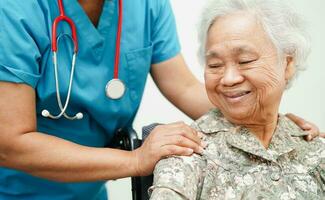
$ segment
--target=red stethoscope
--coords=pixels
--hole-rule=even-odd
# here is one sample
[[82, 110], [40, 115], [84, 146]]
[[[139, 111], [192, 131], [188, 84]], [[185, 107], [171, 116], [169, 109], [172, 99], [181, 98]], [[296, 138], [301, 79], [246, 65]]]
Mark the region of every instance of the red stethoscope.
[[[57, 17], [55, 19], [52, 26], [52, 44], [51, 48], [53, 53], [53, 59], [55, 76], [55, 80], [57, 101], [61, 112], [56, 115], [52, 115], [48, 110], [44, 109], [42, 112], [42, 116], [51, 118], [52, 119], [58, 119], [62, 116], [70, 120], [81, 119], [83, 118], [83, 113], [79, 112], [73, 116], [66, 115], [66, 111], [70, 100], [72, 84], [73, 80], [76, 61], [76, 57], [78, 52], [78, 46], [76, 26], [75, 25], [71, 18], [70, 18], [65, 15], [64, 8], [62, 0], [58, 0], [58, 3], [60, 15]], [[68, 37], [72, 40], [74, 47], [72, 58], [71, 69], [69, 84], [66, 100], [63, 107], [60, 95], [59, 86], [57, 54], [58, 50], [58, 43], [61, 37], [57, 37], [57, 28], [58, 24], [63, 21], [67, 22], [71, 29], [71, 36]], [[118, 22], [116, 42], [113, 79], [107, 82], [105, 89], [106, 96], [111, 99], [120, 99], [124, 94], [126, 89], [125, 85], [118, 77], [119, 66], [120, 56], [120, 50], [122, 26], [122, 15], [123, 9], [122, 0], [118, 0]]]

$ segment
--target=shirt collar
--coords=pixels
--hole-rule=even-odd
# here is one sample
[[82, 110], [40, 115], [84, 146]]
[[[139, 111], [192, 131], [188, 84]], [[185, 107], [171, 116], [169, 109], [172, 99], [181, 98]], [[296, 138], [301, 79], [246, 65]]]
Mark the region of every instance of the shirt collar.
[[213, 109], [196, 121], [196, 125], [199, 130], [205, 134], [208, 135], [216, 134], [217, 133], [223, 131], [227, 132], [228, 131], [235, 126], [227, 120], [220, 111], [216, 109]]
[[[82, 38], [87, 41], [87, 45], [90, 45], [91, 48], [95, 50], [96, 51], [91, 51], [94, 55], [95, 57], [99, 59], [104, 47], [104, 36], [100, 34], [99, 30], [95, 27], [94, 26], [85, 12], [82, 7], [78, 2], [77, 0], [64, 0], [64, 4], [66, 15], [72, 19], [76, 27], [77, 35], [81, 37], [78, 41]], [[105, 1], [103, 10], [99, 20], [99, 24], [102, 20], [103, 22], [102, 16], [106, 11], [107, 2]]]
[[[207, 116], [200, 119], [197, 124], [200, 130], [204, 133], [210, 135], [217, 133], [221, 131], [228, 132], [226, 136], [226, 140], [229, 145], [243, 151], [270, 161], [276, 161], [276, 159], [282, 155], [290, 152], [296, 148], [297, 144], [294, 139], [294, 137], [301, 137], [309, 134], [303, 131], [295, 124], [290, 120], [284, 116], [280, 115], [278, 121], [276, 129], [274, 133], [268, 149], [266, 149], [256, 137], [246, 128], [242, 126], [235, 125], [226, 120], [220, 111], [214, 110], [209, 112]], [[204, 123], [204, 121], [208, 122], [210, 123]]]

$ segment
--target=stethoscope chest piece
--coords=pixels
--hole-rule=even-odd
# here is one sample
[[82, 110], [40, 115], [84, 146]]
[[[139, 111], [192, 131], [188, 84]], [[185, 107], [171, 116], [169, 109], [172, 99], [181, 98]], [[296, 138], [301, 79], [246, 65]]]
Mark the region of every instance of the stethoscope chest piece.
[[106, 84], [105, 91], [107, 97], [111, 99], [119, 99], [124, 95], [126, 88], [124, 83], [119, 79], [112, 79]]

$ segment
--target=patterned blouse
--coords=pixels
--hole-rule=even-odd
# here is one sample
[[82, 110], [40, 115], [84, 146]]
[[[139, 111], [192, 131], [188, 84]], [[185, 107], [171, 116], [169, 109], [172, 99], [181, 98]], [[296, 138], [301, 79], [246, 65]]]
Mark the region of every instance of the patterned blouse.
[[280, 115], [276, 129], [267, 150], [251, 132], [244, 127], [235, 125], [226, 120], [218, 110], [212, 110], [192, 124], [194, 128], [204, 133], [203, 141], [208, 144], [202, 155], [194, 154], [190, 157], [184, 156], [173, 156], [159, 161], [154, 170], [154, 185], [148, 190], [151, 195], [151, 200], [218, 200], [240, 200], [289, 200], [293, 199], [310, 200], [325, 200], [325, 139], [317, 138], [310, 142], [306, 142], [302, 137], [308, 134], [304, 132], [285, 116]]

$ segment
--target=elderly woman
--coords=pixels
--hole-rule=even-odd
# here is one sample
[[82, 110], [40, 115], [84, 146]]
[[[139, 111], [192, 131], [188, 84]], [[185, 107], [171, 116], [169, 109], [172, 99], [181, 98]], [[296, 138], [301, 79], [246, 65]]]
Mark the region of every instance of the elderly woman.
[[286, 117], [278, 113], [279, 106], [283, 92], [303, 65], [308, 53], [308, 43], [299, 16], [280, 1], [262, 0], [213, 0], [207, 6], [203, 12], [201, 31], [201, 54], [206, 63], [205, 74], [205, 84], [210, 101], [221, 110], [212, 110], [194, 123], [193, 127], [204, 133], [203, 140], [206, 144], [206, 148], [201, 155], [196, 154], [189, 157], [173, 156], [160, 161], [157, 165], [154, 172], [154, 184], [150, 190], [152, 199], [168, 199], [172, 200], [185, 199], [272, 199], [276, 200], [289, 199], [325, 199], [325, 143], [319, 138], [307, 143], [303, 138], [306, 134]]

